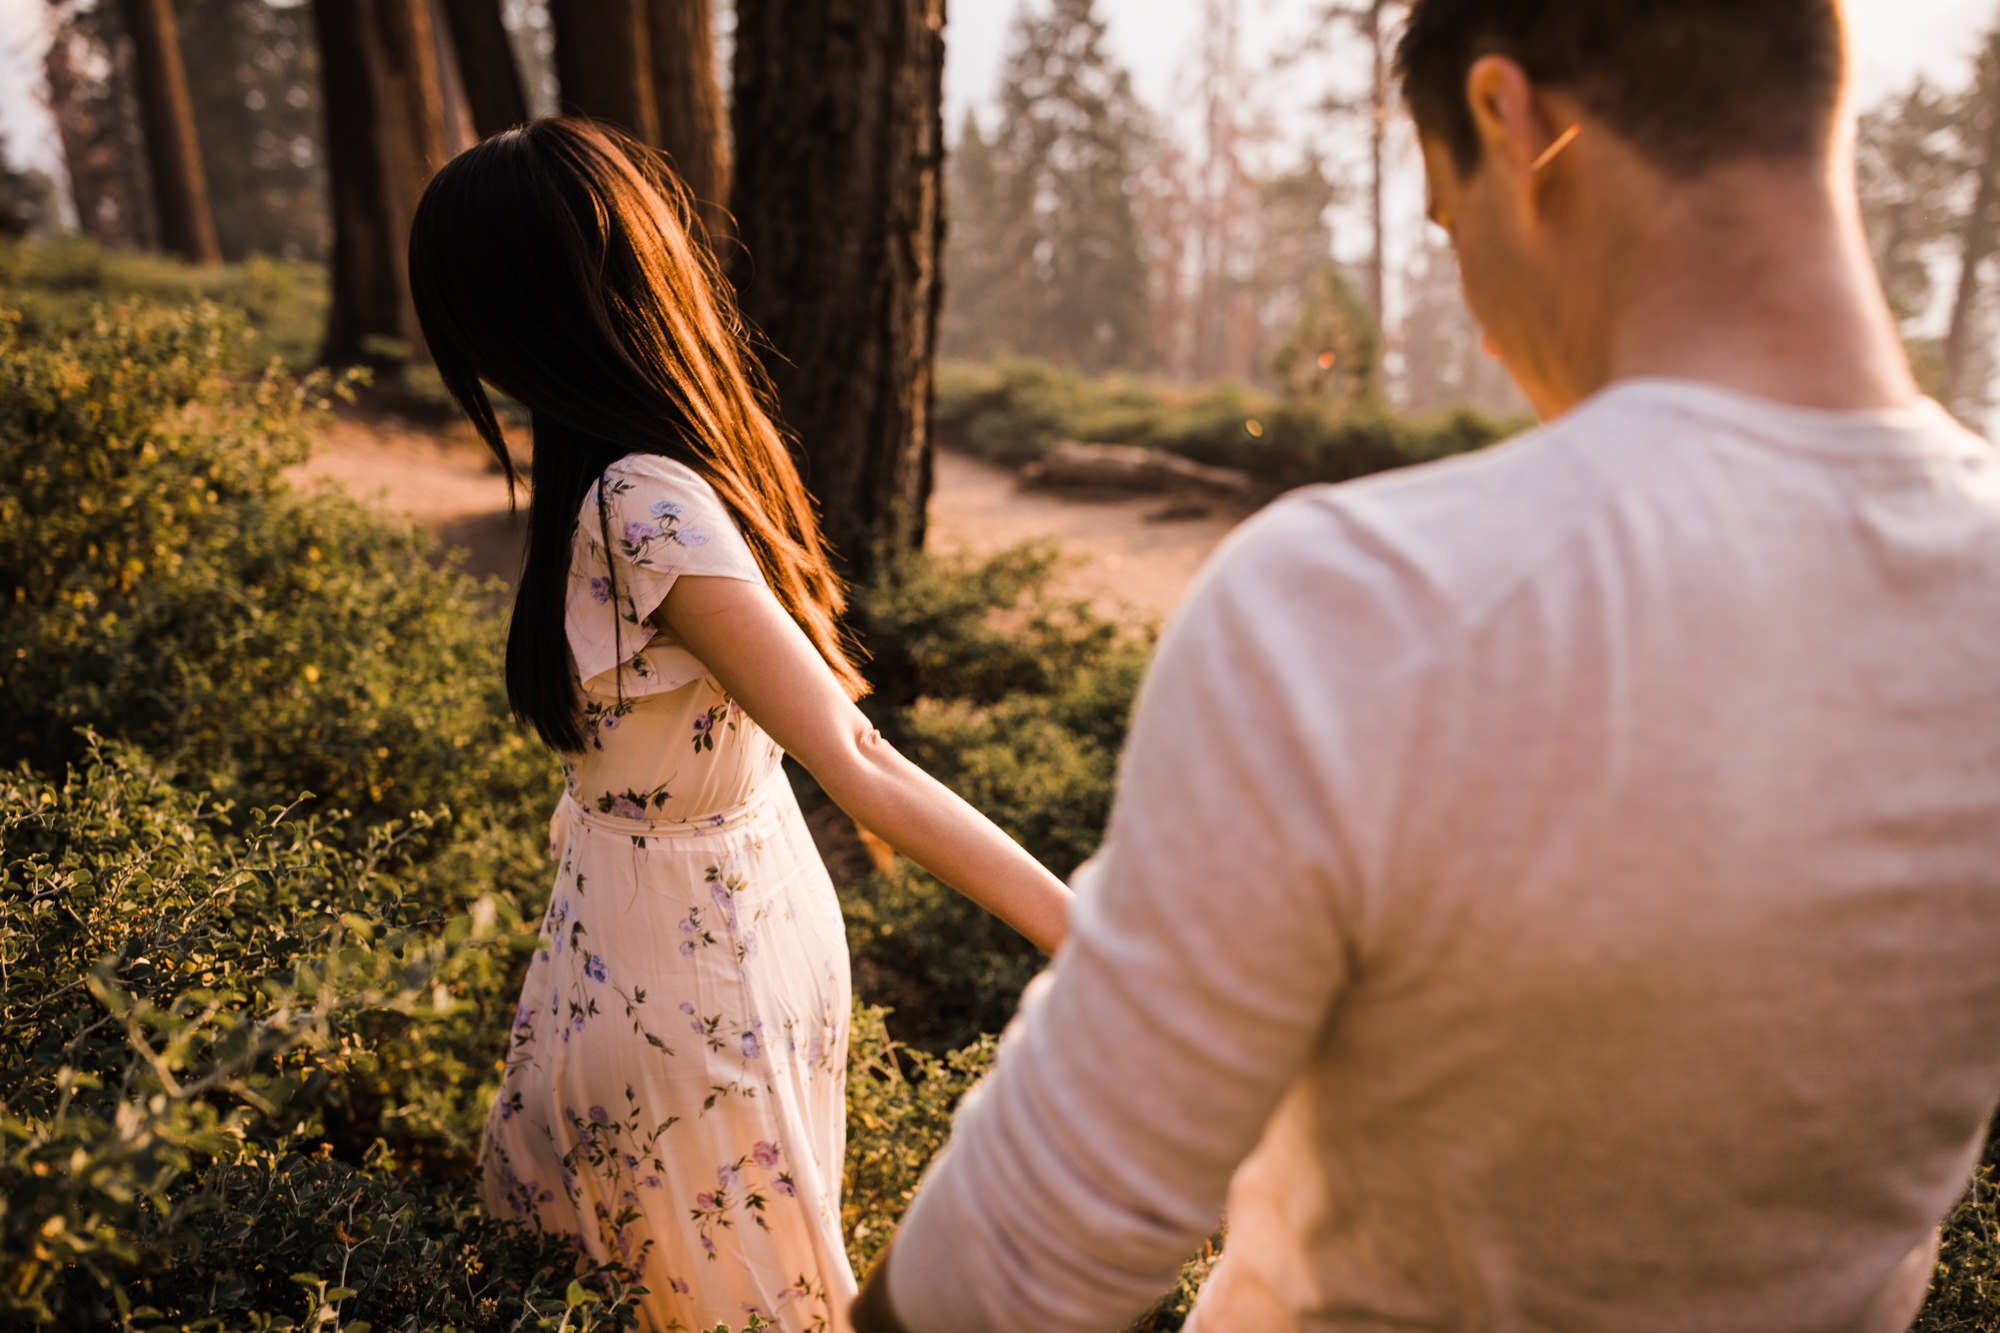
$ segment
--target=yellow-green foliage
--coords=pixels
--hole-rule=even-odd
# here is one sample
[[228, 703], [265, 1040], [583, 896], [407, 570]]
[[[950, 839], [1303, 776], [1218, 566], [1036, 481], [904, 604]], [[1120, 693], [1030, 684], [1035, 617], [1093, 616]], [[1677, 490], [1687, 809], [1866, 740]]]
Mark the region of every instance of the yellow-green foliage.
[[258, 359], [274, 356], [301, 370], [315, 363], [331, 296], [325, 269], [313, 263], [256, 256], [237, 264], [198, 266], [150, 252], [106, 250], [88, 237], [72, 236], [56, 241], [0, 240], [0, 285], [5, 301], [24, 313], [32, 330], [42, 331], [75, 323], [89, 304], [102, 301], [173, 305], [210, 301], [241, 312], [259, 334]]
[[1149, 446], [1204, 463], [1241, 469], [1276, 490], [1316, 482], [1336, 482], [1485, 447], [1517, 429], [1523, 423], [1498, 421], [1466, 409], [1425, 419], [1397, 416], [1369, 402], [1352, 406], [1318, 397], [1274, 397], [1229, 384], [1194, 390], [1123, 377], [1094, 381], [1032, 360], [1010, 359], [984, 364], [946, 363], [938, 368], [937, 434], [943, 445], [1008, 465], [1032, 462], [1063, 441]]

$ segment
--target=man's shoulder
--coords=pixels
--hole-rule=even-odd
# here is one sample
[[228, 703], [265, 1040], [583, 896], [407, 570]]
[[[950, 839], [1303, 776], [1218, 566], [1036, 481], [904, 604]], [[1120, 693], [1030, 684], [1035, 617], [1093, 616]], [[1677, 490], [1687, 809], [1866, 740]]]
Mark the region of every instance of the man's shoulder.
[[1589, 407], [1482, 451], [1333, 485], [1309, 486], [1287, 494], [1241, 525], [1217, 553], [1197, 586], [1200, 604], [1254, 597], [1279, 621], [1355, 615], [1361, 609], [1404, 635], [1430, 635], [1474, 616], [1536, 573], [1601, 507], [1615, 485], [1606, 452], [1605, 423]]

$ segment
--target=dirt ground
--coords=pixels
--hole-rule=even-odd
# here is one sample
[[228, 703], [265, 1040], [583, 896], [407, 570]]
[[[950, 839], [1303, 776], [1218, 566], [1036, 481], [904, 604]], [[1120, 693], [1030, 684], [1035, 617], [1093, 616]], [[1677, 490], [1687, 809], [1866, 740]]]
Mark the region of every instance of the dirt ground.
[[[1066, 594], [1087, 596], [1102, 609], [1149, 619], [1163, 618], [1171, 611], [1202, 561], [1243, 514], [1233, 511], [1184, 516], [1158, 496], [1086, 501], [1019, 489], [1010, 472], [968, 457], [947, 453], [939, 457], [930, 515], [930, 549], [986, 553], [1028, 539], [1053, 539], [1075, 562], [1059, 583]], [[299, 470], [304, 479], [329, 478], [363, 500], [410, 517], [438, 534], [447, 545], [465, 549], [472, 570], [511, 579], [518, 565], [523, 516], [509, 517], [506, 482], [466, 427], [429, 427], [394, 418], [346, 415], [332, 423], [313, 459]]]

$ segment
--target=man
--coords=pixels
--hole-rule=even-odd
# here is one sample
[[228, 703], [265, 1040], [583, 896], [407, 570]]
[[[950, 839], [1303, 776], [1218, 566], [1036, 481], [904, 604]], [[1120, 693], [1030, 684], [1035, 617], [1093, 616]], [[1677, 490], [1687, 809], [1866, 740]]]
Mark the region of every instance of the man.
[[1115, 1330], [1160, 1292], [1227, 1205], [1227, 1245], [1188, 1325], [1199, 1333], [1419, 1329], [1890, 1333], [1912, 1322], [1935, 1261], [1936, 1230], [1978, 1159], [2000, 1088], [2000, 476], [1994, 453], [1917, 394], [1869, 263], [1852, 190], [1842, 20], [1835, 0], [1415, 0], [1398, 66], [1423, 142], [1435, 221], [1453, 236], [1473, 313], [1549, 425], [1482, 455], [1289, 497], [1244, 527], [1191, 590], [1142, 691], [1105, 847], [1080, 875], [1072, 936], [1024, 1009], [854, 1311], [862, 1333]]

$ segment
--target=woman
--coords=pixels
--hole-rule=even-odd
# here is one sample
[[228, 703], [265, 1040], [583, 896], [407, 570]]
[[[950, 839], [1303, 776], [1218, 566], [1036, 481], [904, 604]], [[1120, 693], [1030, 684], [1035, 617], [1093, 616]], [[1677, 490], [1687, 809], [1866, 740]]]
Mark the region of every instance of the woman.
[[837, 628], [843, 601], [806, 493], [762, 399], [743, 331], [675, 182], [644, 148], [598, 124], [554, 118], [504, 132], [459, 155], [428, 185], [413, 224], [408, 267], [423, 331], [444, 381], [513, 480], [510, 456], [481, 381], [526, 404], [534, 424], [528, 548], [506, 652], [509, 701], [561, 757], [567, 790], [550, 829], [559, 872], [516, 1016], [502, 1088], [489, 1117], [482, 1155], [486, 1207], [567, 1236], [593, 1259], [624, 1261], [648, 1287], [646, 1322], [658, 1331], [740, 1324], [751, 1311], [789, 1331], [840, 1327], [855, 1285], [839, 1231], [849, 979], [841, 912], [779, 762], [789, 752], [854, 819], [1052, 952], [1065, 933], [1068, 890], [997, 828], [887, 746], [852, 702], [865, 689]]

